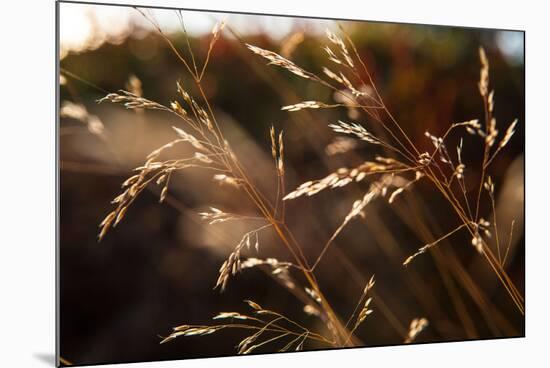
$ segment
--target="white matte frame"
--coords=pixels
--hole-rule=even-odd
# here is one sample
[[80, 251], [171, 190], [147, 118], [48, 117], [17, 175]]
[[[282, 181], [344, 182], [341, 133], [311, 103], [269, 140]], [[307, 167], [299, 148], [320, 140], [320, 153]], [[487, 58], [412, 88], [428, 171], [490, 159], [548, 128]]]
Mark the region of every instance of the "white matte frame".
[[[345, 0], [334, 2], [278, 0], [270, 2], [203, 0], [138, 0], [141, 5], [177, 7], [259, 13], [448, 25], [526, 30], [526, 226], [526, 338], [326, 351], [289, 354], [272, 354], [247, 357], [212, 358], [178, 361], [111, 365], [120, 368], [161, 367], [215, 367], [219, 366], [260, 367], [301, 366], [308, 367], [328, 367], [342, 364], [393, 367], [474, 367], [485, 366], [505, 367], [528, 366], [547, 359], [549, 320], [548, 266], [549, 252], [545, 207], [547, 181], [545, 177], [544, 160], [547, 155], [549, 115], [546, 110], [548, 95], [548, 26], [543, 2], [472, 1], [448, 2], [430, 0], [373, 2]], [[3, 8], [2, 33], [2, 77], [3, 126], [1, 150], [3, 159], [2, 178], [2, 251], [0, 268], [2, 345], [1, 367], [45, 367], [54, 365], [55, 331], [55, 102], [54, 0], [12, 1], [13, 2]], [[137, 3], [121, 0], [117, 3]]]

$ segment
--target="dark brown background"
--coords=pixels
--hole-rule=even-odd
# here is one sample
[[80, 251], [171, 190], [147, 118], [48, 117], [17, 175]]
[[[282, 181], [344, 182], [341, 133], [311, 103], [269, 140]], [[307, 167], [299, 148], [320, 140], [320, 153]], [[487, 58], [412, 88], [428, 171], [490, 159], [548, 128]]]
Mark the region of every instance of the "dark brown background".
[[[64, 73], [68, 83], [61, 87], [61, 100], [81, 102], [106, 125], [107, 139], [97, 139], [80, 123], [66, 118], [60, 121], [60, 270], [61, 356], [76, 364], [86, 364], [233, 355], [243, 333], [232, 331], [201, 337], [182, 338], [159, 346], [160, 336], [168, 334], [173, 326], [186, 323], [207, 324], [219, 311], [248, 311], [242, 300], [247, 298], [287, 314], [316, 330], [316, 319], [303, 314], [301, 303], [259, 270], [246, 271], [231, 280], [225, 293], [213, 290], [219, 266], [248, 228], [239, 224], [205, 225], [196, 214], [210, 206], [248, 213], [252, 210], [234, 190], [218, 187], [205, 172], [190, 171], [174, 177], [169, 203], [159, 204], [157, 188], [143, 194], [116, 229], [97, 244], [97, 226], [110, 209], [110, 200], [119, 192], [121, 184], [152, 150], [172, 139], [173, 118], [162, 113], [125, 111], [123, 107], [94, 103], [106, 93], [123, 88], [130, 74], [135, 74], [142, 82], [145, 97], [166, 104], [176, 96], [175, 81], [191, 84], [178, 60], [156, 34], [140, 39], [130, 36], [117, 45], [107, 43], [94, 50], [65, 56], [60, 67], [97, 87], [93, 87]], [[418, 342], [429, 342], [524, 335], [524, 320], [484, 261], [480, 260], [464, 234], [458, 234], [406, 268], [401, 266], [403, 259], [425, 243], [418, 231], [423, 227], [436, 238], [455, 227], [457, 222], [446, 202], [422, 181], [391, 206], [380, 199], [368, 207], [366, 219], [352, 221], [321, 264], [316, 276], [339, 315], [349, 316], [369, 276], [376, 274], [376, 292], [399, 322], [392, 323], [374, 300], [374, 312], [357, 333], [367, 346], [403, 343], [401, 328], [407, 328], [411, 318], [427, 317], [431, 326], [419, 336]], [[516, 234], [506, 270], [521, 291], [524, 286], [523, 186], [524, 118], [524, 69], [522, 56], [517, 64], [505, 58], [496, 44], [497, 31], [428, 26], [343, 22], [369, 66], [387, 104], [418, 146], [430, 148], [423, 131], [441, 135], [450, 123], [482, 116], [482, 103], [476, 87], [479, 76], [478, 45], [484, 45], [491, 63], [491, 80], [495, 93], [497, 122], [501, 133], [514, 118], [520, 119], [515, 136], [492, 167], [491, 174], [497, 184], [499, 217], [503, 239], [508, 239], [509, 218], [516, 217]], [[328, 91], [268, 65], [234, 39], [221, 38], [215, 48], [205, 84], [226, 135], [263, 190], [273, 192], [274, 184], [267, 129], [273, 124], [286, 132], [287, 191], [312, 178], [320, 178], [342, 166], [351, 167], [379, 152], [366, 145], [350, 154], [327, 157], [323, 149], [335, 136], [326, 125], [339, 119], [350, 121], [345, 110], [286, 113], [279, 107], [304, 100], [332, 101]], [[304, 246], [309, 259], [314, 259], [322, 245], [369, 184], [323, 192], [315, 197], [290, 201], [288, 222]], [[328, 63], [321, 48], [326, 39], [307, 36], [290, 58], [315, 73]], [[479, 287], [490, 306], [481, 309], [450, 268], [455, 259]], [[465, 135], [465, 160], [473, 165], [466, 170], [467, 184], [474, 189], [481, 147], [477, 140]], [[261, 235], [260, 256], [287, 257], [270, 232]], [[276, 51], [282, 46], [262, 34], [244, 36], [247, 42]], [[455, 290], [474, 326], [473, 335], [458, 314], [449, 290]], [[210, 41], [208, 34], [191, 40], [199, 58], [203, 58]], [[170, 36], [183, 50], [184, 40], [181, 33]], [[339, 251], [348, 258], [350, 265], [338, 258]], [[489, 207], [482, 207], [482, 212], [489, 219]]]

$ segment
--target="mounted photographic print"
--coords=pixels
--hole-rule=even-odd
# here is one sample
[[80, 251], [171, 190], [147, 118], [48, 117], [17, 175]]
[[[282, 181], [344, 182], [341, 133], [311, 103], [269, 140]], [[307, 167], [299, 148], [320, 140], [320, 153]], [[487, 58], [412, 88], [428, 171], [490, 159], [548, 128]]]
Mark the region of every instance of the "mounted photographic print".
[[524, 156], [525, 140], [524, 35], [523, 31], [237, 13], [63, 1], [57, 3], [58, 173], [58, 362], [60, 366], [153, 361], [517, 337], [525, 336]]

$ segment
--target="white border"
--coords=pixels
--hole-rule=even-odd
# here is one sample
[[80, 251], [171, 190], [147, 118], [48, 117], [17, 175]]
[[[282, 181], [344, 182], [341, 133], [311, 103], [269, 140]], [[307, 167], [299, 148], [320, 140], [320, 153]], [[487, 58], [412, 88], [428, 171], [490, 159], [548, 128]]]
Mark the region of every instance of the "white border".
[[[284, 0], [265, 2], [238, 0], [179, 1], [173, 0], [139, 0], [140, 4], [193, 8], [343, 18], [349, 18], [519, 29], [526, 29], [527, 84], [527, 296], [527, 338], [520, 339], [331, 351], [322, 352], [192, 360], [173, 362], [116, 365], [112, 367], [214, 367], [219, 365], [244, 367], [321, 366], [348, 365], [441, 367], [489, 366], [508, 367], [527, 365], [539, 359], [545, 361], [549, 330], [548, 261], [550, 257], [547, 239], [547, 165], [545, 161], [549, 146], [548, 81], [549, 52], [547, 36], [548, 27], [542, 2], [471, 1], [363, 1], [341, 0], [331, 2]], [[2, 176], [0, 192], [2, 200], [0, 275], [0, 332], [1, 340], [0, 367], [30, 367], [53, 366], [54, 342], [54, 210], [55, 206], [54, 169], [54, 4], [53, 0], [13, 1], [3, 7], [0, 36], [2, 40], [0, 99], [2, 123], [1, 138]]]

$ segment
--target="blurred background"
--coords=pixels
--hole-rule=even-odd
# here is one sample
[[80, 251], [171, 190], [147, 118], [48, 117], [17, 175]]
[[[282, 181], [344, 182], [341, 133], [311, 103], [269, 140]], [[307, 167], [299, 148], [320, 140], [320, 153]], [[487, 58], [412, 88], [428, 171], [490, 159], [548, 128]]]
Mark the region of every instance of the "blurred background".
[[[213, 182], [210, 174], [196, 170], [183, 171], [172, 178], [169, 197], [165, 204], [158, 204], [158, 187], [144, 192], [130, 209], [122, 223], [97, 243], [98, 225], [112, 208], [110, 202], [120, 191], [120, 185], [151, 151], [174, 139], [172, 125], [178, 124], [170, 114], [152, 111], [130, 111], [121, 106], [95, 103], [107, 94], [124, 88], [166, 105], [177, 97], [176, 80], [189, 87], [193, 82], [173, 52], [139, 12], [130, 7], [60, 3], [60, 100], [63, 113], [59, 127], [60, 157], [60, 314], [61, 357], [75, 364], [86, 364], [191, 358], [235, 354], [235, 346], [247, 333], [226, 330], [206, 337], [190, 337], [159, 345], [160, 339], [180, 324], [208, 324], [219, 311], [247, 311], [244, 298], [289, 315], [312, 329], [322, 329], [317, 319], [304, 313], [296, 298], [259, 269], [246, 270], [230, 280], [226, 291], [213, 290], [221, 264], [251, 225], [234, 222], [213, 226], [201, 221], [197, 213], [211, 206], [247, 215], [255, 211], [237, 191]], [[321, 286], [340, 317], [347, 319], [370, 276], [376, 274], [374, 312], [356, 333], [367, 347], [403, 343], [411, 319], [425, 316], [431, 325], [417, 337], [420, 342], [524, 336], [524, 320], [486, 262], [475, 252], [466, 233], [458, 233], [405, 268], [401, 262], [418, 248], [455, 228], [458, 222], [447, 202], [422, 180], [390, 206], [382, 199], [368, 205], [365, 217], [350, 222], [315, 271]], [[348, 109], [281, 111], [281, 106], [312, 100], [335, 103], [331, 91], [271, 66], [245, 48], [244, 41], [278, 53], [317, 74], [330, 65], [322, 48], [326, 43], [325, 28], [337, 29], [334, 21], [312, 19], [184, 11], [181, 18], [173, 10], [145, 9], [183, 53], [186, 49], [182, 20], [200, 65], [207, 54], [213, 25], [222, 18], [228, 23], [214, 49], [203, 84], [224, 132], [243, 163], [264, 193], [274, 193], [276, 186], [269, 139], [269, 126], [284, 130], [287, 192], [308, 180], [321, 178], [341, 167], [353, 167], [381, 152], [361, 143], [345, 154], [334, 151], [336, 134], [326, 127], [339, 119], [369, 124], [369, 118]], [[432, 145], [423, 132], [441, 135], [451, 123], [483, 117], [483, 105], [477, 89], [479, 74], [478, 46], [482, 45], [488, 54], [498, 130], [502, 133], [515, 117], [519, 120], [515, 136], [489, 170], [496, 186], [500, 238], [508, 241], [512, 219], [515, 223], [506, 270], [520, 291], [524, 291], [524, 48], [522, 32], [368, 22], [340, 22], [350, 34], [374, 78], [386, 104], [418, 147], [427, 151]], [[366, 182], [288, 202], [288, 222], [310, 260], [315, 259], [321, 248], [368, 186]], [[477, 186], [482, 145], [476, 137], [464, 136], [465, 183], [471, 192]], [[266, 231], [260, 235], [260, 252], [251, 251], [245, 256], [289, 258], [274, 235]], [[487, 199], [481, 209], [482, 216], [492, 219]], [[457, 133], [448, 143], [453, 148], [462, 135]], [[305, 349], [323, 348], [312, 344]]]

